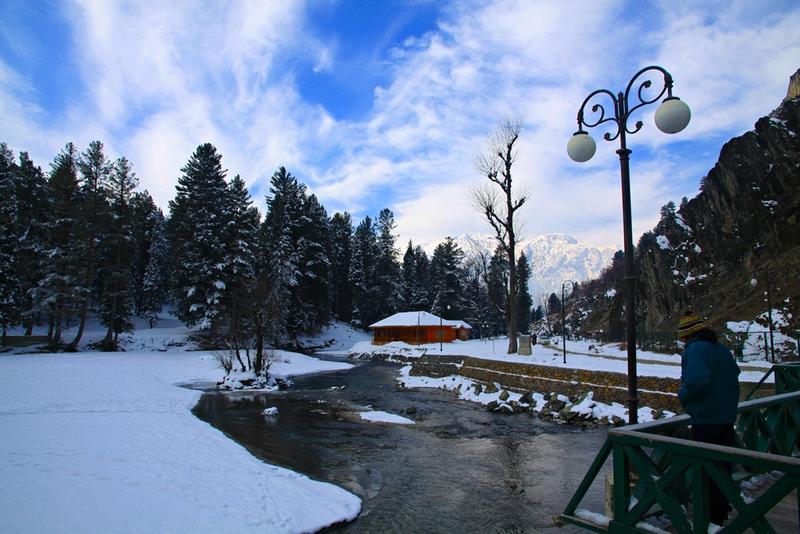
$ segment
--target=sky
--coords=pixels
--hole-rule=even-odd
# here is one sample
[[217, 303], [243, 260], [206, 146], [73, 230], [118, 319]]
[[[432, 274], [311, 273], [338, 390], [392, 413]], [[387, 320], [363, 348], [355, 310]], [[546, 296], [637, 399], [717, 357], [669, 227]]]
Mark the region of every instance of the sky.
[[[192, 2], [78, 0], [74, 1], [5, 0], [0, 15], [0, 139], [16, 152], [26, 151], [44, 171], [69, 140], [84, 150], [93, 139], [102, 141], [110, 158], [128, 157], [139, 179], [166, 213], [182, 168], [198, 145], [211, 141], [219, 150], [229, 177], [240, 174], [263, 212], [271, 175], [283, 165], [321, 199], [329, 213], [348, 210], [357, 221], [389, 207], [396, 217], [399, 242], [431, 243], [470, 232], [490, 233], [490, 227], [473, 206], [471, 191], [487, 183], [473, 163], [503, 119], [519, 116], [524, 121], [513, 185], [529, 199], [519, 213], [525, 237], [564, 233], [596, 246], [623, 247], [618, 142], [604, 142], [602, 126], [589, 131], [599, 144], [593, 160], [577, 165], [566, 156], [566, 144], [576, 127], [576, 114], [585, 97], [597, 88], [623, 92], [634, 73], [651, 64], [665, 67], [675, 79], [674, 93], [690, 106], [693, 118], [685, 131], [670, 136], [657, 130], [652, 121], [656, 103], [636, 111], [630, 120], [645, 122], [641, 131], [630, 136], [634, 237], [654, 227], [663, 204], [697, 194], [701, 178], [712, 168], [725, 141], [752, 129], [756, 120], [775, 109], [786, 94], [789, 76], [800, 67], [800, 3], [793, 1], [519, 1], [351, 0]], [[662, 80], [652, 77], [658, 91]]]

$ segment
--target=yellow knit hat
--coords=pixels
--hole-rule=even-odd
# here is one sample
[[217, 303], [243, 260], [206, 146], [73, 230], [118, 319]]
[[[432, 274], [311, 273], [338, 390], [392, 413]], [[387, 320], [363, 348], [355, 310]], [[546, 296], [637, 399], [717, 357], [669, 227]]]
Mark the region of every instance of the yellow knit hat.
[[689, 337], [690, 335], [699, 331], [702, 329], [706, 328], [706, 324], [698, 315], [691, 311], [687, 311], [680, 319], [678, 330], [678, 336], [681, 338]]

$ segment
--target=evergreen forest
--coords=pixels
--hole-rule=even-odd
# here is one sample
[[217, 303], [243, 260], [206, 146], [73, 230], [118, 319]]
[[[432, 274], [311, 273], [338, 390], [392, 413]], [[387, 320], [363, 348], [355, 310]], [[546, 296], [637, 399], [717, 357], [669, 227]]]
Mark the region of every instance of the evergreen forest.
[[0, 146], [0, 325], [4, 337], [11, 327], [21, 327], [26, 335], [46, 335], [51, 350], [77, 350], [88, 318], [97, 316], [107, 331], [99, 349], [117, 350], [120, 335], [133, 329], [135, 315], [154, 327], [165, 309], [216, 342], [261, 351], [265, 345], [290, 345], [300, 334], [316, 332], [334, 320], [362, 328], [399, 311], [428, 311], [448, 319], [466, 319], [480, 336], [503, 333], [510, 284], [515, 284], [520, 332], [528, 331], [533, 301], [527, 289], [531, 270], [524, 253], [519, 255], [515, 280], [509, 280], [508, 260], [499, 249], [492, 255], [465, 252], [448, 236], [428, 255], [419, 243], [398, 244], [394, 216], [388, 208], [356, 221], [348, 212], [329, 214], [317, 197], [285, 167], [278, 168], [269, 180], [265, 214], [257, 209], [242, 176], [229, 177], [222, 164], [222, 155], [210, 142], [198, 146], [181, 169], [174, 197], [165, 214], [147, 190], [139, 191], [135, 167], [126, 157], [110, 160], [101, 141], [95, 141], [83, 150], [68, 142], [44, 171], [23, 151], [16, 155], [4, 142]]

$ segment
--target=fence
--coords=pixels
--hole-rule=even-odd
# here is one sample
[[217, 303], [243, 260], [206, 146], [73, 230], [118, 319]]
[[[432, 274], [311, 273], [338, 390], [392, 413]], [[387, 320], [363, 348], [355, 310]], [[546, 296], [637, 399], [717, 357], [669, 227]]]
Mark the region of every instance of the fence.
[[[673, 531], [681, 533], [706, 533], [708, 528], [708, 485], [711, 480], [718, 485], [735, 510], [735, 517], [725, 526], [724, 533], [739, 533], [751, 528], [758, 533], [775, 533], [776, 529], [765, 516], [791, 492], [800, 488], [800, 458], [796, 457], [800, 443], [800, 379], [800, 366], [783, 365], [772, 368], [776, 375], [776, 389], [790, 392], [740, 403], [738, 407], [737, 436], [738, 448], [713, 445], [689, 440], [689, 417], [684, 415], [664, 420], [610, 430], [606, 441], [565, 510], [556, 520], [560, 523], [570, 523], [595, 532], [647, 532], [648, 527], [641, 522], [658, 507], [672, 524]], [[613, 485], [613, 515], [605, 525], [589, 519], [578, 507], [609, 457], [613, 459], [613, 480], [631, 482]], [[740, 466], [739, 476], [764, 472], [779, 472], [781, 476], [768, 482], [766, 490], [748, 504], [743, 500], [738, 482], [722, 468], [720, 461]]]

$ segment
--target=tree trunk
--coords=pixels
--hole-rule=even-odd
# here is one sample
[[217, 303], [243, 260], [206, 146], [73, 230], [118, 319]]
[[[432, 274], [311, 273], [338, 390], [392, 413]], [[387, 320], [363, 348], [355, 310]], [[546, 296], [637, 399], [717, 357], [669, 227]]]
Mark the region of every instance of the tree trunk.
[[72, 352], [76, 351], [79, 343], [81, 339], [85, 328], [86, 318], [88, 310], [88, 304], [84, 303], [81, 307], [80, 316], [79, 327], [75, 337], [70, 343], [67, 348], [68, 351]]

